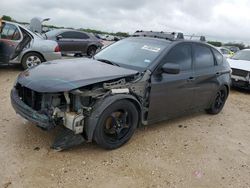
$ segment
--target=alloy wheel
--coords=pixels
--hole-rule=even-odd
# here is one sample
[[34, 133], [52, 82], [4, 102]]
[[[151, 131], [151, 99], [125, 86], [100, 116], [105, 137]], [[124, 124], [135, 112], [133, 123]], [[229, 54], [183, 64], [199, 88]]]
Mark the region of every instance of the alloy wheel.
[[104, 132], [107, 138], [109, 138], [110, 141], [115, 141], [120, 140], [125, 137], [128, 132], [129, 132], [130, 126], [130, 116], [128, 112], [123, 110], [119, 110], [110, 114], [107, 118], [104, 124]]
[[34, 56], [29, 56], [26, 61], [26, 64], [28, 68], [30, 68], [34, 66], [38, 65], [42, 63], [42, 61], [39, 57], [32, 55]]

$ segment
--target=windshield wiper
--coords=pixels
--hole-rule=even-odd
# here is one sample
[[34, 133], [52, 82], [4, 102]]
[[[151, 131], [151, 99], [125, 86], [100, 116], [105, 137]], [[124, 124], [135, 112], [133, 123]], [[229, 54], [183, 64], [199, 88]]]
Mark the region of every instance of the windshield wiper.
[[98, 61], [109, 64], [120, 67], [120, 65], [118, 64], [105, 59], [95, 59]]

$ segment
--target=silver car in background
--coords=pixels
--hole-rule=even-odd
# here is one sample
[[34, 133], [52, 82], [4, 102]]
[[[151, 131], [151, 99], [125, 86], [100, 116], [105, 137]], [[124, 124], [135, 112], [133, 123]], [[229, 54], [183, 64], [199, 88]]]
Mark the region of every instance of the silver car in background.
[[46, 40], [38, 34], [32, 32], [23, 26], [19, 24], [11, 22], [3, 21], [1, 26], [0, 33], [0, 64], [21, 63], [24, 69], [30, 68], [43, 62], [57, 59], [61, 59], [61, 54], [59, 46], [57, 42], [50, 40]]

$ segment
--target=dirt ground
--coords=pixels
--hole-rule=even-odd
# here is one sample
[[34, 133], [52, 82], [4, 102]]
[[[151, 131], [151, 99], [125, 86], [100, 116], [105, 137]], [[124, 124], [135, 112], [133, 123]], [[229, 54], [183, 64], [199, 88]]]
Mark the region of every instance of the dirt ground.
[[112, 151], [106, 151], [93, 144], [87, 144], [62, 152], [55, 152], [49, 148], [55, 136], [55, 132], [44, 132], [15, 114], [10, 104], [9, 94], [14, 81], [21, 69], [14, 67], [0, 67], [0, 187], [77, 187], [161, 187], [235, 187], [250, 187], [250, 97], [250, 93], [232, 90], [228, 101], [222, 113], [216, 116], [211, 116], [204, 113], [200, 113], [147, 127], [138, 129], [129, 143], [119, 149]]

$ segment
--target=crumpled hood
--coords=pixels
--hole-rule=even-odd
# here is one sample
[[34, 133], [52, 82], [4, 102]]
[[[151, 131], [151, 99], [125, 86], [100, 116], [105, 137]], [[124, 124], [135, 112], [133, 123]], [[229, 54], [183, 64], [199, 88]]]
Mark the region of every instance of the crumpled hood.
[[75, 89], [96, 83], [120, 78], [134, 75], [138, 73], [137, 71], [119, 67], [100, 62], [92, 59], [82, 58], [74, 59], [58, 60], [44, 63], [40, 65], [27, 70], [20, 74], [18, 78], [17, 82], [26, 87], [38, 92], [48, 93], [69, 91]]
[[231, 68], [243, 70], [250, 71], [250, 61], [242, 60], [227, 59], [229, 63]]

